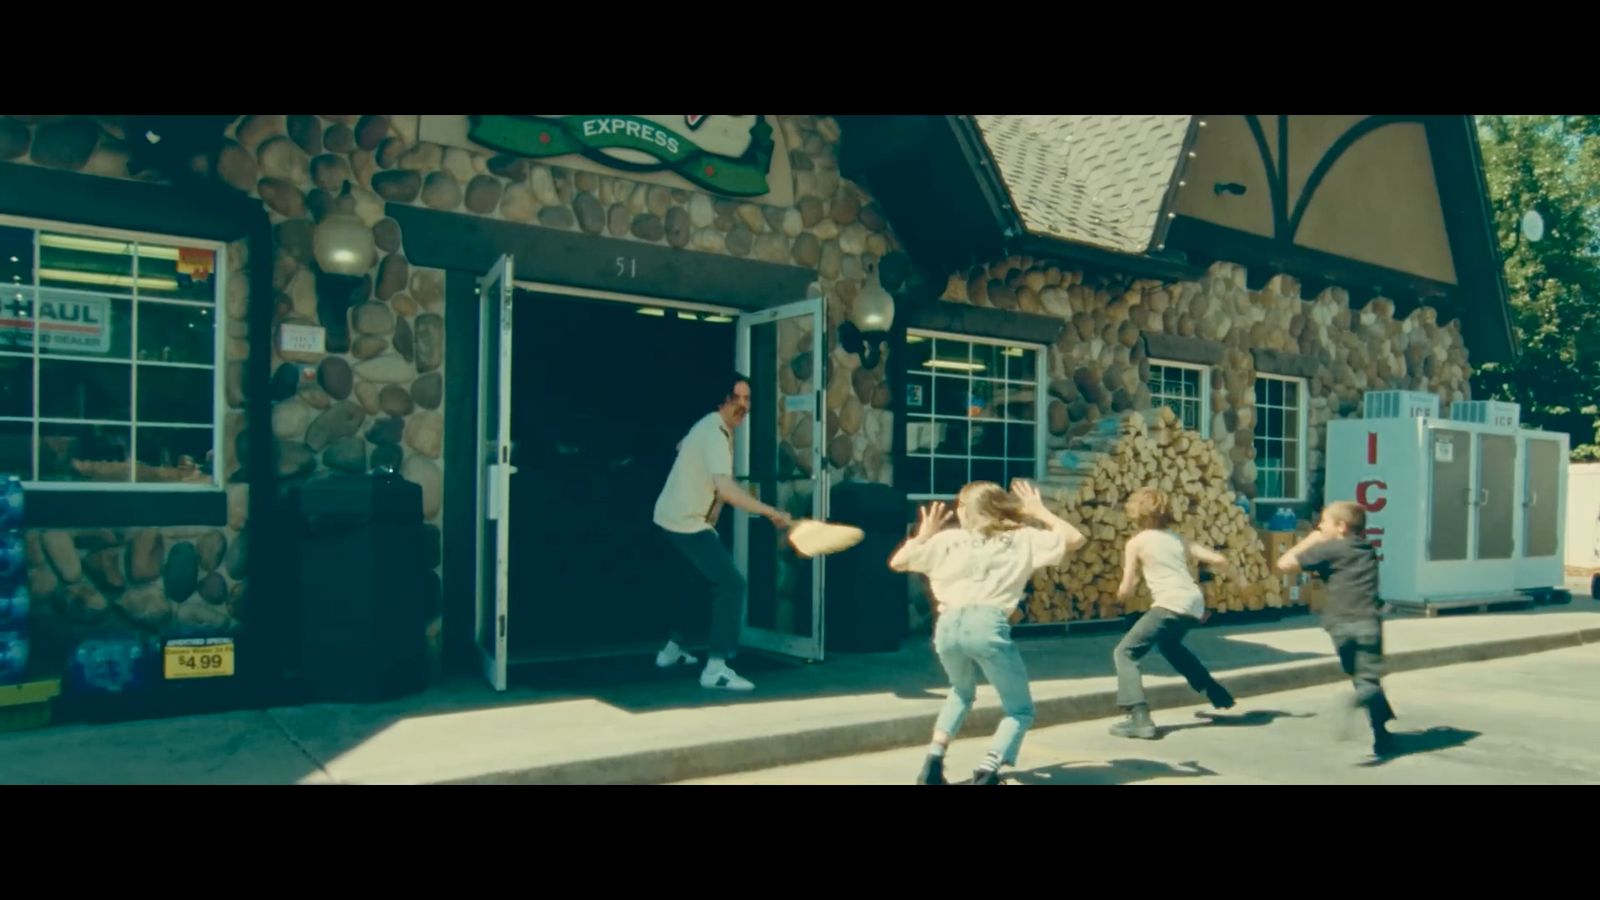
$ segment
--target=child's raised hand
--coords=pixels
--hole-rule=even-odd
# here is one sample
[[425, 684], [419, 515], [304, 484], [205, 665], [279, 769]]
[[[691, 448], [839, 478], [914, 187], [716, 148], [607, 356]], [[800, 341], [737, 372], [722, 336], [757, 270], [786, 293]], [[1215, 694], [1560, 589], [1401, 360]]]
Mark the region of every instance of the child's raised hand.
[[916, 540], [927, 540], [944, 528], [954, 514], [942, 501], [936, 501], [919, 509], [919, 519]]
[[1031, 514], [1046, 509], [1038, 488], [1023, 479], [1015, 479], [1012, 488], [1013, 492], [1021, 501], [1025, 510]]

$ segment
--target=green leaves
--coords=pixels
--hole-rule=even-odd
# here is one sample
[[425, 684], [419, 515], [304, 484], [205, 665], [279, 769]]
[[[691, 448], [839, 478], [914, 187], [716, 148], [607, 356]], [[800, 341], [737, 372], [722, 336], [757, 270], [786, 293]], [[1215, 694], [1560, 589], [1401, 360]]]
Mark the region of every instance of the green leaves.
[[[1600, 116], [1479, 116], [1480, 140], [1511, 304], [1513, 323], [1521, 350], [1518, 360], [1510, 365], [1485, 364], [1474, 375], [1474, 396], [1519, 402], [1524, 423], [1573, 435], [1575, 460], [1600, 454], [1600, 311]], [[1537, 210], [1546, 225], [1541, 241], [1531, 242], [1522, 235], [1521, 219], [1529, 209]]]

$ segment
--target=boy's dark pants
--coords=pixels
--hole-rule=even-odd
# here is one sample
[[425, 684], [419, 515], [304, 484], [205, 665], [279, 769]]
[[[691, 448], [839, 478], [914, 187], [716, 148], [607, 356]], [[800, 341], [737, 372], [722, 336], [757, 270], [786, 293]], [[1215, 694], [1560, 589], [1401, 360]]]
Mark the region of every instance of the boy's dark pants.
[[1184, 636], [1199, 623], [1198, 619], [1156, 607], [1147, 611], [1118, 644], [1113, 655], [1118, 682], [1117, 704], [1125, 709], [1147, 703], [1142, 684], [1142, 659], [1153, 649], [1158, 649], [1171, 665], [1195, 690], [1206, 694], [1219, 706], [1231, 705], [1232, 697], [1212, 676], [1203, 664], [1182, 643]]
[[1362, 621], [1332, 623], [1327, 628], [1344, 672], [1352, 677], [1356, 693], [1355, 704], [1366, 709], [1374, 732], [1380, 732], [1387, 721], [1394, 719], [1395, 715], [1381, 687], [1382, 668], [1382, 622], [1376, 618]]

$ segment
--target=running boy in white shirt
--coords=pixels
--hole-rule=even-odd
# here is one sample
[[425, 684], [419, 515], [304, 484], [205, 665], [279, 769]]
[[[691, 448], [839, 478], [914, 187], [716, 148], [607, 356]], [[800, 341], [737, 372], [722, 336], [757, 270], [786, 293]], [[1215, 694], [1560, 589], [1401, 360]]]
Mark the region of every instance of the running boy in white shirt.
[[[917, 532], [898, 549], [888, 564], [896, 572], [914, 571], [927, 575], [939, 612], [933, 644], [953, 686], [936, 723], [929, 752], [916, 784], [945, 784], [943, 766], [945, 751], [974, 703], [979, 668], [998, 693], [1005, 716], [996, 730], [990, 751], [974, 772], [973, 784], [999, 784], [1001, 765], [1014, 765], [1024, 734], [1035, 718], [1026, 669], [1010, 634], [1009, 615], [1016, 609], [1035, 569], [1058, 564], [1067, 552], [1084, 546], [1086, 536], [1046, 508], [1036, 488], [1017, 480], [1012, 494], [992, 482], [972, 482], [959, 493], [955, 511], [961, 527], [943, 531], [952, 514], [939, 501], [921, 509]], [[1030, 518], [1046, 527], [1031, 527]]]
[[1181, 642], [1188, 631], [1199, 624], [1205, 612], [1204, 595], [1188, 569], [1188, 557], [1193, 557], [1219, 571], [1227, 567], [1226, 557], [1206, 547], [1186, 541], [1169, 529], [1172, 522], [1169, 497], [1161, 490], [1145, 487], [1134, 492], [1125, 505], [1126, 514], [1142, 530], [1128, 540], [1124, 552], [1124, 576], [1118, 591], [1119, 601], [1131, 599], [1142, 573], [1152, 595], [1152, 606], [1114, 649], [1114, 662], [1118, 680], [1118, 705], [1128, 711], [1130, 717], [1112, 726], [1112, 735], [1153, 740], [1157, 735], [1142, 686], [1141, 660], [1155, 647], [1195, 690], [1203, 692], [1217, 709], [1228, 709], [1236, 703], [1231, 695]]

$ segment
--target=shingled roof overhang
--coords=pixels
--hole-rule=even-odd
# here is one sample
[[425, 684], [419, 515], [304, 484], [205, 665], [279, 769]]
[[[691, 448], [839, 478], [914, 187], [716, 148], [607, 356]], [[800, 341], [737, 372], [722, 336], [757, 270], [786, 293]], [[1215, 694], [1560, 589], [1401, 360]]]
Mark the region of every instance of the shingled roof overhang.
[[966, 117], [981, 138], [1016, 211], [1021, 229], [1029, 234], [1136, 256], [1162, 245], [1168, 219], [1165, 214], [1172, 201], [1198, 126], [1196, 116], [1128, 115], [985, 115]]
[[[1139, 220], [1138, 215], [1055, 212], [1061, 198], [1085, 194], [1086, 185], [1060, 185], [1047, 177], [1051, 157], [1028, 146], [1029, 137], [1021, 134], [992, 138], [970, 116], [839, 116], [844, 132], [840, 164], [845, 175], [866, 185], [886, 212], [895, 232], [918, 268], [941, 282], [949, 272], [1016, 253], [1083, 264], [1138, 276], [1169, 280], [1192, 279], [1203, 271], [1170, 254], [1129, 252], [1142, 228], [1129, 225], [1130, 219], [1141, 221], [1151, 237], [1163, 234], [1168, 220], [1164, 214], [1176, 176], [1164, 181], [1152, 205], [1148, 187], [1130, 192], [1148, 208], [1158, 208], [1162, 214]], [[1013, 193], [1019, 189], [1003, 174], [1008, 171], [1024, 186], [1031, 181], [1042, 193], [1019, 203]], [[1001, 143], [1011, 151], [996, 159], [990, 141]], [[1126, 191], [1118, 181], [1118, 197]]]
[[1280, 272], [1303, 279], [1312, 294], [1324, 283], [1350, 288], [1357, 297], [1381, 292], [1395, 300], [1402, 312], [1422, 302], [1437, 307], [1444, 318], [1459, 317], [1474, 361], [1507, 360], [1516, 354], [1508, 300], [1472, 116], [1369, 116], [1336, 142], [1319, 168], [1325, 173], [1350, 145], [1383, 125], [1404, 121], [1424, 123], [1458, 283], [1453, 285], [1295, 245], [1295, 228], [1316, 186], [1309, 183], [1293, 213], [1284, 202], [1274, 237], [1262, 237], [1174, 213], [1175, 194], [1203, 117], [1194, 116], [843, 116], [843, 173], [866, 184], [880, 202], [910, 256], [926, 277], [941, 280], [948, 272], [1015, 253], [1081, 263], [1088, 267], [1163, 280], [1195, 279], [1215, 260], [1247, 265], [1254, 284]]

